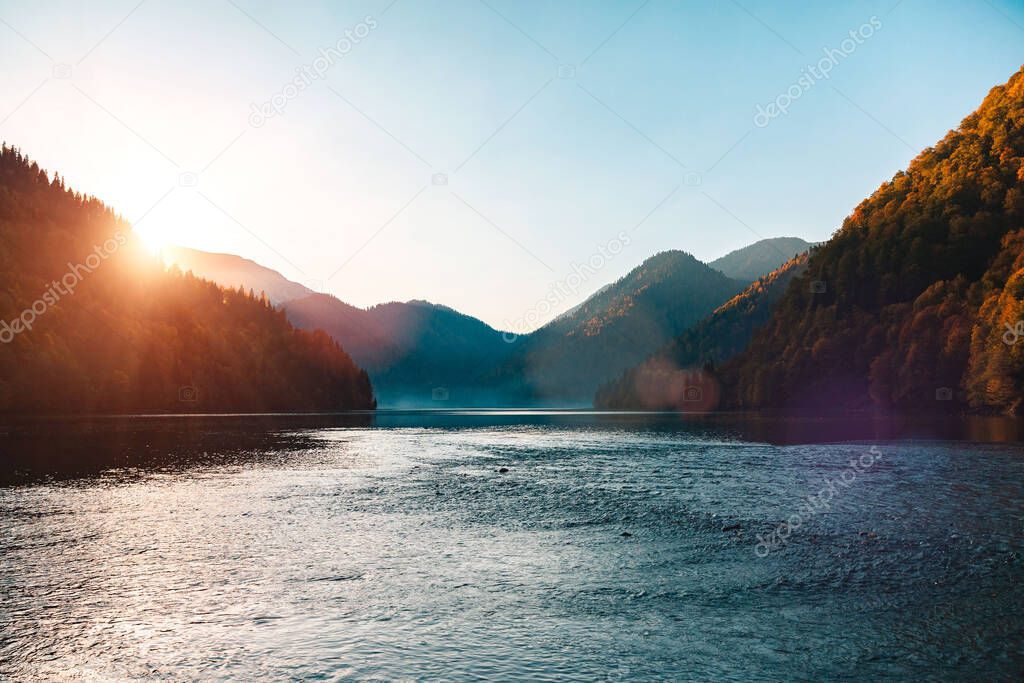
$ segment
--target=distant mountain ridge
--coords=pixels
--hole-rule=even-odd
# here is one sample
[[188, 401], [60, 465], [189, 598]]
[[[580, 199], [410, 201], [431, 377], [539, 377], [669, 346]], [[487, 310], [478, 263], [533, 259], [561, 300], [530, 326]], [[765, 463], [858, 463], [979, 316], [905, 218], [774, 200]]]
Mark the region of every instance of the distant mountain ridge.
[[792, 279], [803, 273], [807, 269], [808, 256], [806, 252], [790, 260], [766, 276], [759, 279], [715, 310], [712, 314], [684, 332], [639, 365], [629, 369], [617, 379], [602, 386], [596, 393], [594, 406], [601, 409], [686, 410], [695, 401], [684, 394], [687, 384], [702, 386], [707, 380], [694, 374], [723, 363], [745, 349], [757, 329], [767, 322], [777, 301], [781, 298]]
[[487, 379], [529, 404], [556, 405], [589, 405], [598, 386], [640, 361], [743, 289], [743, 283], [729, 278], [684, 251], [667, 251], [652, 256], [614, 283], [601, 289], [579, 306], [517, 342], [515, 352]]
[[504, 341], [501, 333], [477, 319], [444, 306], [423, 301], [393, 302], [362, 309], [351, 306], [330, 295], [316, 294], [288, 302], [283, 306], [290, 321], [298, 327], [323, 329], [351, 352], [366, 368], [374, 382], [379, 401], [389, 407], [463, 405], [488, 405], [498, 398], [486, 387], [480, 385], [479, 378], [512, 351], [511, 346]]
[[222, 286], [234, 289], [240, 287], [246, 290], [251, 289], [256, 293], [264, 292], [272, 304], [277, 305], [313, 294], [313, 291], [302, 285], [289, 280], [276, 271], [245, 258], [231, 254], [207, 252], [180, 246], [168, 245], [161, 249], [161, 255], [167, 265], [175, 265], [183, 271], [191, 271], [196, 276], [216, 282]]
[[[587, 299], [528, 335], [505, 335], [477, 319], [445, 306], [422, 301], [392, 302], [363, 309], [350, 305], [331, 295], [316, 293], [268, 268], [236, 256], [173, 247], [166, 252], [167, 259], [223, 285], [266, 292], [271, 301], [281, 306], [292, 324], [307, 330], [322, 329], [336, 339], [371, 376], [380, 405], [391, 407], [441, 407], [447, 405], [509, 406], [514, 405], [590, 405], [595, 389], [648, 356], [743, 289], [746, 282], [730, 278], [682, 251], [674, 250], [654, 255], [618, 281], [605, 285]], [[786, 259], [764, 244], [756, 251], [762, 263], [780, 264]]]
[[384, 303], [364, 309], [346, 303], [331, 295], [317, 293], [256, 262], [233, 255], [212, 253], [181, 247], [168, 247], [164, 249], [164, 260], [227, 287], [248, 289], [265, 293], [270, 301], [282, 308], [292, 324], [307, 330], [322, 329], [342, 345], [355, 361], [370, 374], [379, 403], [391, 407], [410, 407], [489, 404], [497, 399], [493, 392], [480, 385], [479, 378], [513, 350], [499, 332], [477, 319], [460, 313], [449, 307], [420, 300]]
[[712, 267], [735, 279], [752, 282], [775, 271], [782, 264], [800, 254], [806, 252], [814, 245], [798, 237], [778, 237], [761, 240], [738, 250], [736, 250], [707, 264]]

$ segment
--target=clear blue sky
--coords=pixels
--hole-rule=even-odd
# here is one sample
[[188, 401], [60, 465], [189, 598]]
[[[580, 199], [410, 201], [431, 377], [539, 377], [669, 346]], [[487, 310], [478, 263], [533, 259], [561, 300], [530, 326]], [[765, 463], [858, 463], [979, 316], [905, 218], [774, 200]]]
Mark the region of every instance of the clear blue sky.
[[[681, 248], [707, 261], [763, 237], [789, 235], [826, 240], [857, 203], [975, 108], [991, 87], [1004, 81], [1024, 63], [1024, 3], [1013, 1], [888, 0], [876, 2], [599, 2], [383, 0], [300, 4], [246, 0], [81, 2], [0, 2], [0, 137], [114, 206], [151, 238], [246, 256], [358, 305], [417, 297], [449, 305], [505, 328], [623, 230], [631, 242], [546, 316], [565, 310], [658, 251]], [[355, 37], [309, 87], [283, 98], [285, 84], [346, 35]], [[847, 53], [836, 57], [828, 78], [808, 78], [805, 70], [874, 18], [875, 26]], [[802, 91], [784, 114], [755, 126], [755, 113], [794, 85]], [[250, 109], [277, 96], [280, 111], [254, 127]]]

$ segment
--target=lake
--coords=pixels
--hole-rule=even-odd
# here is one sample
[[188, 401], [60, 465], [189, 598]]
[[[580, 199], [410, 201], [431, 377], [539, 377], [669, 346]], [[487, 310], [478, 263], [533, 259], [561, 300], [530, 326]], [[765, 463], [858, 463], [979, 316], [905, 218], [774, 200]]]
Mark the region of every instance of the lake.
[[1016, 679], [1024, 668], [1024, 434], [1019, 421], [991, 418], [930, 420], [779, 420], [739, 415], [699, 416], [512, 411], [429, 411], [339, 415], [205, 416], [8, 420], [0, 430], [0, 680], [396, 680], [421, 681], [767, 680], [895, 678]]

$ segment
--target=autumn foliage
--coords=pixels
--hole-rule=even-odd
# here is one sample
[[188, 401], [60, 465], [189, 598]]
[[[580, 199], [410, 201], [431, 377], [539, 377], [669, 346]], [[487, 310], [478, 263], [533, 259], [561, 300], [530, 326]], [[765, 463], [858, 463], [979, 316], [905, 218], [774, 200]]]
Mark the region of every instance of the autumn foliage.
[[878, 408], [904, 411], [973, 409], [979, 411], [1020, 412], [1024, 395], [1024, 336], [1017, 340], [1011, 331], [1024, 329], [1024, 73], [1024, 69], [990, 92], [979, 109], [933, 148], [929, 148], [854, 210], [831, 240], [812, 253], [806, 273], [793, 281], [769, 322], [745, 351], [721, 371], [726, 401], [737, 407], [809, 411]]
[[[4, 146], [0, 152], [0, 320], [6, 327], [0, 339], [0, 412], [35, 413], [67, 413], [328, 410], [373, 408], [374, 402], [368, 377], [326, 333], [296, 331], [260, 294], [226, 289], [175, 270], [166, 270], [160, 261], [141, 249], [129, 226], [99, 200], [70, 191], [58, 176], [51, 178], [18, 151]], [[75, 281], [72, 270], [80, 276], [73, 288], [54, 286]]]

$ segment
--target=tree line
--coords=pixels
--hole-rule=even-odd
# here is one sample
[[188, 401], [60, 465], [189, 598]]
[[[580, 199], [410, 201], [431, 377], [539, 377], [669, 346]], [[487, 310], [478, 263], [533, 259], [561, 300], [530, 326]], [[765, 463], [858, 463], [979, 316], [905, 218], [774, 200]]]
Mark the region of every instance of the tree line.
[[98, 199], [70, 190], [56, 173], [52, 177], [14, 147], [0, 147], [0, 358], [0, 413], [78, 413], [272, 411], [367, 409], [376, 406], [368, 377], [326, 333], [298, 331], [260, 293], [226, 289], [164, 265], [143, 248], [128, 224]]

